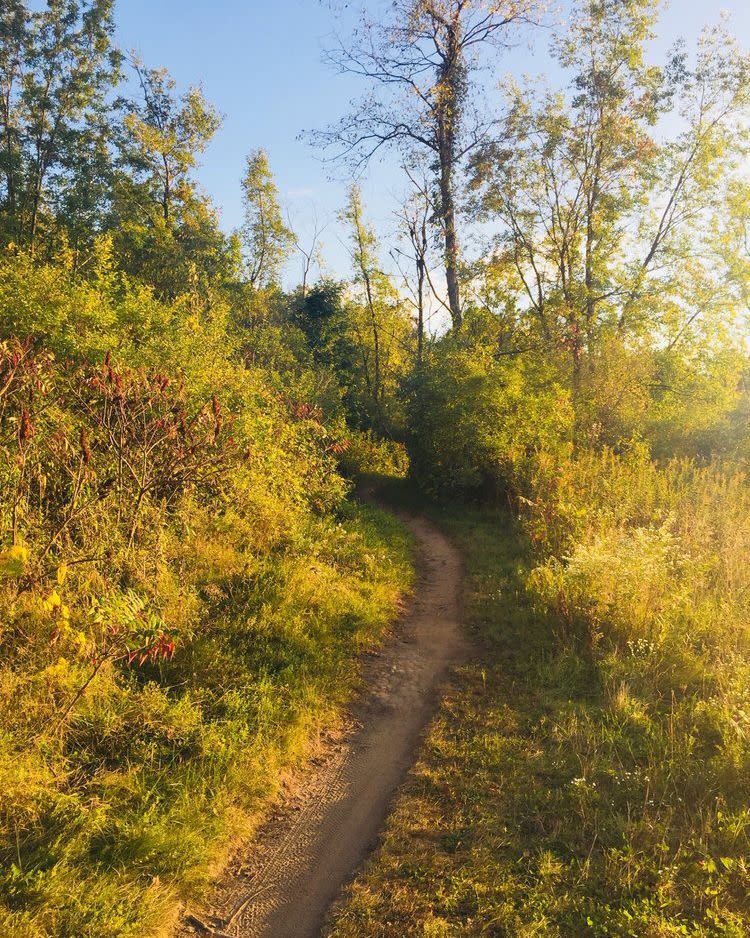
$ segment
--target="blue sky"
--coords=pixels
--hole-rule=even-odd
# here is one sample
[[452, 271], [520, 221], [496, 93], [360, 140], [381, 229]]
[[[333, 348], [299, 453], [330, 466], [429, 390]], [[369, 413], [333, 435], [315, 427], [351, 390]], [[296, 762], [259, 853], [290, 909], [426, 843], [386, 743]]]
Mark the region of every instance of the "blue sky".
[[[224, 124], [203, 159], [199, 178], [221, 212], [222, 222], [229, 229], [241, 221], [240, 179], [246, 154], [260, 145], [267, 150], [284, 201], [297, 227], [304, 232], [315, 213], [329, 224], [322, 237], [329, 271], [343, 275], [347, 270], [346, 252], [335, 217], [344, 200], [346, 181], [329, 179], [332, 171], [305, 142], [296, 139], [301, 130], [325, 125], [341, 116], [358, 89], [352, 78], [336, 75], [323, 63], [321, 53], [336, 31], [348, 32], [347, 14], [332, 15], [328, 4], [311, 0], [117, 0], [118, 42], [125, 49], [136, 49], [149, 65], [167, 67], [182, 88], [201, 83], [207, 96], [224, 115]], [[715, 22], [723, 10], [729, 14], [732, 30], [746, 49], [750, 47], [750, 4], [745, 0], [674, 0], [662, 14], [654, 58], [681, 36], [693, 41], [707, 22]], [[401, 185], [397, 164], [387, 162], [370, 170], [363, 186], [369, 215], [383, 232], [389, 229]], [[536, 29], [532, 48], [526, 43], [507, 53], [498, 74], [549, 73], [552, 66], [546, 51], [550, 32]], [[375, 9], [385, 0], [360, 0]], [[287, 277], [292, 281], [297, 273], [292, 263]]]

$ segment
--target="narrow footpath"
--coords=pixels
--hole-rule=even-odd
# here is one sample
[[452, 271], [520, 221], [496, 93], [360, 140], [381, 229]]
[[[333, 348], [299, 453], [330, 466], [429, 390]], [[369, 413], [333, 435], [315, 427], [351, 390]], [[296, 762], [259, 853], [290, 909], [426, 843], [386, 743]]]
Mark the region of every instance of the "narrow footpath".
[[426, 519], [403, 515], [402, 520], [414, 534], [418, 550], [418, 576], [410, 608], [395, 627], [392, 636], [381, 650], [365, 657], [364, 690], [352, 707], [342, 733], [328, 743], [300, 781], [299, 790], [281, 805], [235, 862], [218, 888], [212, 916], [187, 918], [178, 935], [207, 935], [237, 938], [314, 938], [320, 934], [329, 907], [378, 841], [394, 792], [417, 756], [423, 733], [438, 703], [440, 685], [449, 666], [463, 660], [469, 651], [460, 625], [462, 568], [460, 556], [446, 538]]

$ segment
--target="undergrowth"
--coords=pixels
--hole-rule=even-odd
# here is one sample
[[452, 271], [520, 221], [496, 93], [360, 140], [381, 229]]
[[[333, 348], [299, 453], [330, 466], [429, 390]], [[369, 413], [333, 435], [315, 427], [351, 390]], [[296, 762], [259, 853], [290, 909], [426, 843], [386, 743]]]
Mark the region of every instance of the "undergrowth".
[[357, 680], [357, 652], [380, 639], [410, 578], [409, 541], [394, 520], [371, 508], [350, 506], [339, 520], [313, 520], [285, 553], [250, 559], [244, 580], [232, 569], [226, 548], [192, 532], [180, 553], [192, 552], [190, 574], [206, 593], [197, 610], [195, 634], [171, 660], [147, 663], [137, 671], [111, 665], [101, 670], [65, 727], [59, 722], [61, 706], [87, 676], [87, 663], [51, 652], [35, 660], [7, 660], [0, 672], [3, 747], [0, 754], [3, 860], [0, 882], [0, 933], [6, 938], [144, 936], [172, 917], [177, 897], [195, 897], [229, 844], [252, 827], [253, 813], [276, 783], [280, 767], [303, 755], [314, 729], [331, 722]]
[[338, 471], [342, 427], [306, 398], [302, 368], [277, 377], [243, 359], [221, 303], [199, 316], [189, 299], [169, 304], [117, 280], [90, 285], [10, 257], [0, 264], [0, 935], [4, 938], [145, 938], [169, 927], [181, 899], [195, 899], [236, 838], [249, 832], [283, 765], [301, 757], [317, 729], [334, 719], [357, 680], [359, 652], [381, 638], [411, 581], [410, 542], [394, 519], [347, 499], [348, 485]]

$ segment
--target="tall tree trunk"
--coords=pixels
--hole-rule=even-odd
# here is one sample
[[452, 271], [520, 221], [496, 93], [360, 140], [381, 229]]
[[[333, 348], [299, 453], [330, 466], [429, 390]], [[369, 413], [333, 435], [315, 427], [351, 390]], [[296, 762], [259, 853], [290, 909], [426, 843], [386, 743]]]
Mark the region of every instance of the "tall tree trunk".
[[417, 259], [417, 309], [418, 316], [417, 327], [417, 364], [420, 369], [423, 362], [424, 336], [424, 292], [425, 270], [425, 262], [423, 257], [419, 256]]
[[381, 375], [380, 352], [380, 337], [377, 316], [373, 301], [371, 283], [369, 272], [363, 265], [362, 272], [366, 288], [367, 302], [371, 323], [373, 342], [373, 353], [374, 357], [373, 368], [373, 395], [377, 413], [380, 417], [381, 403]]
[[415, 215], [414, 219], [407, 222], [409, 237], [413, 248], [417, 282], [416, 291], [417, 329], [417, 367], [421, 368], [423, 362], [424, 338], [425, 284], [427, 277], [427, 265], [426, 258], [428, 241], [427, 228], [427, 212], [426, 205], [422, 212], [421, 220]]
[[367, 306], [370, 318], [373, 342], [373, 372], [372, 395], [378, 421], [382, 430], [383, 424], [381, 405], [381, 373], [380, 350], [380, 335], [377, 314], [374, 303], [370, 273], [366, 261], [366, 251], [364, 242], [361, 217], [356, 212], [355, 221], [358, 244], [358, 261], [365, 288]]
[[463, 71], [462, 28], [460, 15], [455, 14], [446, 34], [446, 45], [440, 70], [438, 84], [439, 89], [437, 119], [437, 151], [439, 162], [440, 213], [443, 226], [444, 248], [444, 261], [449, 310], [454, 331], [459, 331], [462, 325], [462, 315], [458, 268], [459, 264], [459, 247], [456, 222], [454, 179], [457, 160], [456, 147], [456, 135], [461, 122], [464, 90], [462, 86]]
[[440, 181], [441, 205], [444, 239], [444, 263], [449, 307], [453, 328], [457, 331], [461, 329], [462, 323], [462, 314], [458, 274], [459, 252], [455, 215], [455, 204], [453, 190], [453, 172], [452, 157], [444, 159], [441, 153], [441, 176]]

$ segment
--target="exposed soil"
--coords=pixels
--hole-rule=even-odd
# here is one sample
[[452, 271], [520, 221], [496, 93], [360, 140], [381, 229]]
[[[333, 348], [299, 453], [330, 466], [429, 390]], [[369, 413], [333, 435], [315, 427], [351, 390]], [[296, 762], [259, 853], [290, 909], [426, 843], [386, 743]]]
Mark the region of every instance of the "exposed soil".
[[319, 935], [329, 907], [377, 842], [395, 790], [416, 757], [425, 728], [439, 701], [439, 688], [448, 666], [463, 659], [469, 650], [460, 626], [462, 568], [459, 554], [434, 526], [422, 518], [403, 516], [418, 544], [418, 579], [412, 604], [381, 651], [367, 655], [364, 664], [364, 689], [338, 735], [326, 741], [321, 753], [296, 781], [290, 793], [234, 863], [218, 887], [212, 916], [187, 917], [180, 936], [200, 934], [241, 938], [308, 938]]

